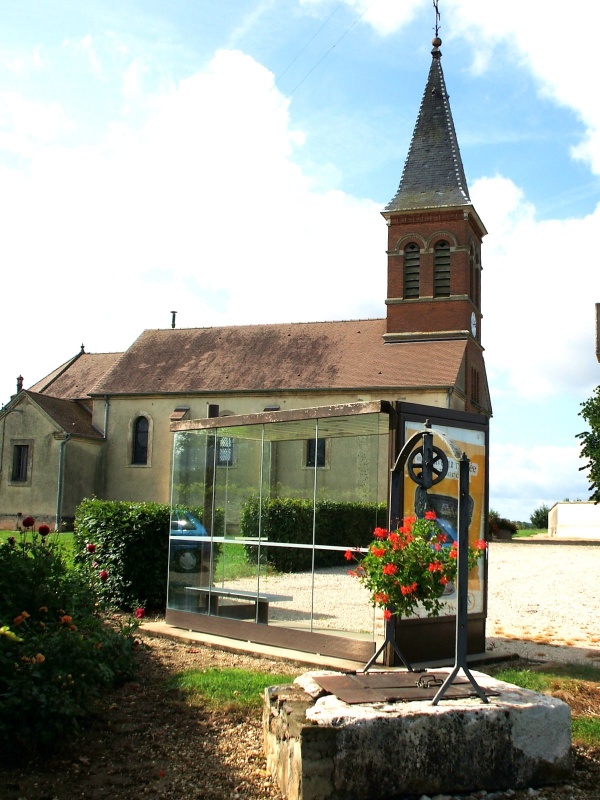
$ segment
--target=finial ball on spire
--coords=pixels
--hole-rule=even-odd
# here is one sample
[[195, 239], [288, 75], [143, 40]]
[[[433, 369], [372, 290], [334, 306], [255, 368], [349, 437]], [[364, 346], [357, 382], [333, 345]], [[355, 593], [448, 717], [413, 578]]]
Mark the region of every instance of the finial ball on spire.
[[435, 36], [432, 40], [432, 44], [435, 48], [439, 48], [442, 44], [442, 40], [439, 36]]

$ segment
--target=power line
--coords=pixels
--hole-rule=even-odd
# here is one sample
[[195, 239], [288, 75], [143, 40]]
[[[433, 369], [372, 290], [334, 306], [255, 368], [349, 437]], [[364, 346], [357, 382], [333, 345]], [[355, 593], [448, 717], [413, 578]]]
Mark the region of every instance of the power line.
[[[358, 15], [342, 34], [334, 43], [303, 77], [290, 92], [286, 94], [286, 99], [289, 99], [317, 68], [325, 59], [356, 25], [368, 11], [369, 11], [373, 4], [369, 4], [362, 13]], [[326, 23], [342, 4], [342, 1], [331, 14]], [[323, 28], [323, 24], [317, 32], [317, 33]]]
[[344, 0], [341, 0], [336, 7], [321, 25], [313, 35], [305, 44], [297, 54], [275, 80], [275, 85], [277, 85], [281, 79], [302, 54], [328, 23], [329, 21], [344, 3]]

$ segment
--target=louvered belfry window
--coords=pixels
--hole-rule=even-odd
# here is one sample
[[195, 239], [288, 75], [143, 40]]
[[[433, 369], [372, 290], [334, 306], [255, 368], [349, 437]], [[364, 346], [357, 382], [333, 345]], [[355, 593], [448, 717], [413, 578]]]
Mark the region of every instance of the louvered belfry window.
[[446, 297], [450, 296], [450, 246], [447, 241], [442, 240], [436, 243], [434, 250], [434, 297]]
[[419, 297], [419, 291], [420, 249], [415, 243], [409, 243], [404, 249], [404, 290], [403, 294], [404, 298], [415, 298]]

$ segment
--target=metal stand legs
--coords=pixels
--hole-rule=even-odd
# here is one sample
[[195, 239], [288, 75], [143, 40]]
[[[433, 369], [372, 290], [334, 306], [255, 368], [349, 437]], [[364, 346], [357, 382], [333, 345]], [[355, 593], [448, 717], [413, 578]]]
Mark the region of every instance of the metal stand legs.
[[385, 650], [388, 645], [391, 645], [394, 651], [409, 672], [414, 671], [412, 666], [402, 653], [396, 641], [395, 634], [395, 624], [394, 617], [392, 617], [385, 622], [385, 639], [379, 648], [367, 663], [362, 671], [365, 674], [381, 653]]

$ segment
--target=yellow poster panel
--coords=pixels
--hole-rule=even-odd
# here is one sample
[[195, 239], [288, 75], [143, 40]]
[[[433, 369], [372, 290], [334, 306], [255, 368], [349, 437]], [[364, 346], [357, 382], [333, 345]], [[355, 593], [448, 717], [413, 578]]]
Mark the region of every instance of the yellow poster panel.
[[[438, 433], [450, 440], [461, 454], [465, 453], [470, 462], [469, 499], [469, 544], [485, 538], [485, 432], [476, 430], [438, 425], [432, 425], [434, 449], [443, 450], [448, 459], [448, 471], [446, 477], [427, 491], [423, 489], [409, 476], [408, 463], [404, 470], [403, 487], [403, 516], [423, 516], [426, 509], [435, 511], [439, 529], [446, 534], [448, 546], [458, 539], [458, 510], [459, 462], [448, 445]], [[478, 613], [484, 610], [484, 557], [469, 575], [468, 613]], [[442, 615], [455, 615], [457, 608], [457, 595], [455, 586], [449, 583], [444, 593]], [[405, 442], [414, 434], [423, 430], [422, 424], [411, 421], [405, 423]], [[427, 616], [423, 609], [415, 616]]]

